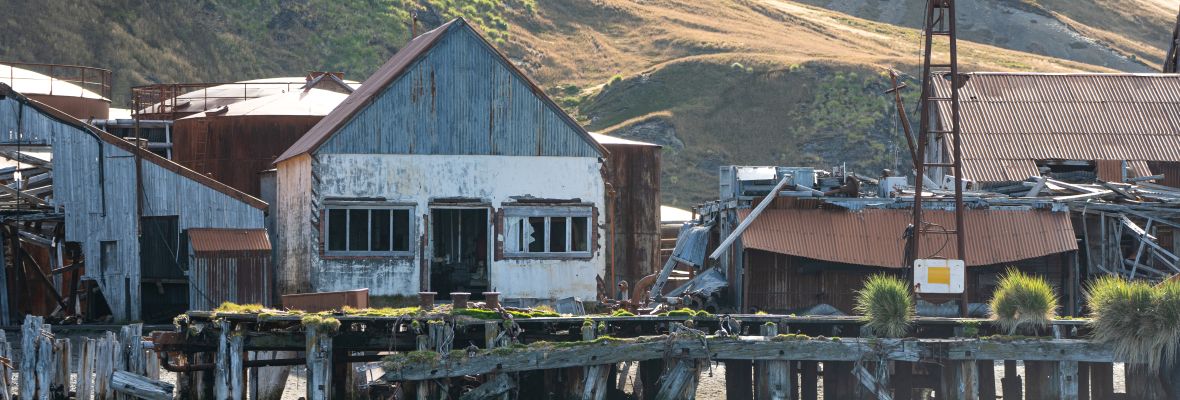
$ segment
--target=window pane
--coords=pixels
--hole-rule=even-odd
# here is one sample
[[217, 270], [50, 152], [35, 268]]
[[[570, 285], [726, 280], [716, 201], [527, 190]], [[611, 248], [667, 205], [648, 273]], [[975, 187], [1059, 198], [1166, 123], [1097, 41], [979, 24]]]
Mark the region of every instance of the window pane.
[[349, 239], [348, 246], [348, 251], [364, 251], [368, 250], [369, 210], [361, 209], [349, 209], [349, 231], [348, 235]]
[[390, 237], [391, 233], [390, 228], [390, 210], [386, 209], [376, 209], [371, 211], [370, 226], [370, 251], [389, 251], [391, 242]]
[[528, 252], [544, 252], [545, 250], [544, 246], [545, 242], [545, 217], [530, 217], [528, 220], [530, 231], [527, 235], [528, 245]]
[[580, 252], [589, 251], [589, 217], [573, 217], [571, 223], [571, 245], [572, 251]]
[[328, 242], [328, 251], [346, 251], [347, 230], [346, 228], [347, 218], [347, 211], [343, 209], [330, 209], [328, 212], [327, 230]]
[[410, 234], [411, 226], [409, 217], [410, 211], [404, 210], [392, 210], [393, 236], [393, 251], [410, 251]]
[[567, 217], [552, 217], [550, 220], [550, 252], [566, 252], [567, 250], [566, 242], [567, 224]]

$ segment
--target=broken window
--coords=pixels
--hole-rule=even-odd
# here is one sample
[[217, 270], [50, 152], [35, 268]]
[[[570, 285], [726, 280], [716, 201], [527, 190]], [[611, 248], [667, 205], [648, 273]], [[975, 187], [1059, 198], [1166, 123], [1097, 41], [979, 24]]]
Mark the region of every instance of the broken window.
[[328, 205], [324, 230], [327, 255], [393, 255], [410, 252], [410, 240], [412, 228], [410, 220], [410, 207], [402, 207], [362, 205]]
[[534, 206], [530, 207], [505, 207], [505, 238], [504, 251], [506, 255], [517, 257], [544, 256], [564, 256], [585, 257], [590, 255], [591, 223], [592, 209], [588, 207], [559, 207]]

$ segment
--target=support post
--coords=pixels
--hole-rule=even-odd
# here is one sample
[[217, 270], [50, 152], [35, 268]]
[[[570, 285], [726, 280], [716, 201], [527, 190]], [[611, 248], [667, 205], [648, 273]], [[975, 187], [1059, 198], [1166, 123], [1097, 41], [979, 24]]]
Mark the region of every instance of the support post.
[[21, 357], [19, 379], [20, 377], [19, 394], [21, 399], [32, 399], [36, 398], [36, 391], [37, 346], [43, 319], [37, 316], [27, 315], [22, 326], [21, 347], [24, 357]]
[[1017, 361], [1013, 360], [1004, 360], [1004, 375], [1001, 380], [1003, 399], [1019, 399], [1023, 398], [1023, 385], [1021, 377], [1018, 373], [1017, 365]]
[[1092, 400], [1112, 400], [1114, 396], [1113, 383], [1113, 363], [1092, 363], [1089, 368], [1090, 378], [1090, 391]]
[[978, 365], [976, 361], [947, 361], [943, 365], [939, 398], [951, 400], [978, 400]]
[[725, 368], [726, 398], [730, 400], [745, 400], [753, 398], [752, 367], [752, 362], [748, 360], [733, 360], [724, 362]]
[[331, 375], [332, 365], [332, 338], [327, 332], [323, 332], [322, 328], [310, 325], [305, 328], [306, 342], [306, 351], [305, 349], [307, 367], [306, 388], [307, 392], [306, 400], [330, 400], [332, 379]]
[[639, 361], [639, 369], [640, 385], [642, 388], [643, 399], [648, 400], [653, 399], [657, 392], [659, 378], [662, 374], [664, 369], [663, 360], [655, 360]]
[[994, 360], [982, 360], [977, 361], [979, 400], [996, 400], [995, 374], [995, 364]]
[[68, 399], [70, 390], [71, 374], [70, 364], [71, 360], [71, 345], [69, 339], [58, 339], [53, 341], [53, 362], [55, 363], [53, 379], [51, 383], [52, 399]]
[[[757, 391], [757, 399], [791, 400], [790, 386], [790, 361], [759, 361], [755, 363]], [[769, 339], [778, 335], [777, 324], [769, 322], [761, 326], [761, 335]]]
[[242, 348], [243, 336], [230, 331], [231, 325], [227, 322], [223, 321], [220, 328], [218, 351], [215, 360], [215, 397], [220, 400], [242, 400], [244, 393], [243, 387]]
[[[606, 398], [607, 386], [607, 377], [610, 371], [610, 365], [604, 364], [588, 366], [583, 373], [581, 399], [586, 400], [603, 400]], [[583, 341], [593, 341], [596, 336], [596, 327], [592, 324], [582, 326], [582, 335]]]
[[37, 341], [36, 375], [37, 383], [37, 399], [42, 400], [52, 400], [52, 386], [53, 378], [56, 374], [55, 370], [57, 365], [54, 356], [53, 340], [49, 338], [50, 324], [42, 324], [42, 332], [38, 334]]
[[1079, 395], [1078, 376], [1078, 362], [1074, 361], [1063, 361], [1058, 363], [1056, 370], [1056, 382], [1058, 385], [1059, 398], [1063, 400], [1078, 400]]
[[818, 400], [818, 362], [814, 361], [800, 361], [800, 400]]

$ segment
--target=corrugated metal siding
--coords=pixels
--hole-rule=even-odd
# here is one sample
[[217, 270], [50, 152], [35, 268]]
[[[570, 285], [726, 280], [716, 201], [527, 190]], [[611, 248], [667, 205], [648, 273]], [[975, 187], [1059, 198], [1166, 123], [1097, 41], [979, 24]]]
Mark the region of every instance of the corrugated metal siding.
[[190, 310], [212, 310], [224, 302], [231, 302], [239, 304], [261, 304], [270, 307], [273, 294], [271, 273], [272, 269], [269, 251], [263, 252], [232, 252], [193, 254], [190, 258], [189, 267], [190, 282], [189, 301]]
[[609, 151], [606, 162], [606, 182], [616, 191], [611, 205], [613, 215], [612, 220], [614, 232], [614, 262], [616, 278], [634, 284], [641, 278], [654, 272], [663, 263], [660, 259], [660, 180], [661, 150], [659, 146], [630, 144], [625, 142], [603, 144]]
[[[748, 306], [771, 312], [796, 312], [820, 304], [828, 304], [847, 314], [853, 314], [856, 292], [863, 287], [863, 283], [870, 275], [884, 273], [902, 277], [900, 270], [846, 265], [751, 249], [747, 254]], [[1065, 276], [1062, 272], [1063, 258], [1057, 254], [1009, 263], [974, 267], [969, 271], [967, 292], [971, 302], [983, 302], [990, 298], [1003, 271], [1010, 267], [1015, 267], [1026, 273], [1042, 276], [1061, 293], [1065, 293], [1061, 288], [1066, 286]]]
[[[961, 118], [964, 170], [967, 178], [979, 181], [1019, 181], [1038, 174], [1033, 159], [1180, 161], [1180, 76], [1159, 74], [1039, 74], [967, 73], [967, 81], [960, 90]], [[944, 130], [951, 113], [949, 102], [938, 102], [938, 116]], [[937, 96], [950, 96], [950, 82], [945, 79], [934, 79]]]
[[[136, 217], [136, 171], [134, 158], [130, 152], [110, 143], [102, 142], [102, 161], [99, 157], [99, 141], [80, 128], [56, 120], [32, 107], [27, 107], [23, 117], [30, 136], [49, 138], [53, 147], [54, 177], [54, 204], [65, 209], [66, 240], [81, 243], [86, 260], [91, 260], [85, 276], [98, 280], [117, 321], [139, 319], [140, 291], [140, 264]], [[152, 162], [145, 161], [141, 163], [144, 196], [143, 216], [179, 216], [179, 231], [196, 227], [258, 228], [264, 227], [263, 211], [213, 188], [183, 176]], [[104, 241], [115, 241], [117, 265], [100, 266], [100, 244]], [[11, 99], [0, 100], [0, 113], [16, 110], [18, 102]], [[15, 114], [0, 114], [0, 124], [13, 124]], [[103, 164], [101, 183], [98, 165], [100, 160]]]
[[[743, 245], [748, 248], [848, 264], [897, 268], [903, 264], [904, 244], [902, 234], [913, 218], [909, 210], [871, 209], [856, 212], [836, 210], [765, 210], [742, 236]], [[1075, 250], [1077, 245], [1068, 213], [1032, 211], [984, 210], [966, 210], [967, 264], [971, 266], [1005, 263]], [[920, 248], [920, 258], [942, 257], [957, 258], [952, 235], [925, 235]], [[946, 227], [954, 227], [954, 213], [949, 211], [929, 210], [923, 212], [925, 220]], [[746, 216], [750, 210], [740, 210], [741, 219]]]
[[173, 160], [184, 166], [211, 177], [253, 196], [260, 195], [260, 172], [273, 168], [276, 157], [289, 147], [322, 119], [322, 116], [286, 116], [250, 115], [246, 116], [225, 116], [193, 117], [177, 120], [173, 128]]
[[600, 157], [596, 145], [567, 121], [562, 112], [541, 99], [530, 84], [516, 75], [470, 28], [456, 26], [403, 74], [323, 143], [318, 152], [350, 154], [438, 154], [459, 155], [482, 154], [491, 155]]

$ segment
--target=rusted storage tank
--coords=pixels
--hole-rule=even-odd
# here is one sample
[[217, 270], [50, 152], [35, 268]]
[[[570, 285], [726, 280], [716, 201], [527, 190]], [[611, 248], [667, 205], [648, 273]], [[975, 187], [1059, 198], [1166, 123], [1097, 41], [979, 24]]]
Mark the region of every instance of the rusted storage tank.
[[137, 109], [136, 118], [154, 120], [174, 120], [207, 111], [213, 111], [225, 106], [249, 100], [311, 88], [327, 90], [347, 94], [359, 87], [359, 82], [344, 79], [341, 73], [313, 72], [305, 77], [281, 77], [247, 80], [229, 83], [171, 83], [132, 87], [133, 108]]
[[[659, 266], [661, 237], [660, 232], [660, 192], [661, 146], [653, 144], [593, 133], [591, 134], [609, 153], [606, 158], [607, 205], [609, 214], [607, 232], [606, 251], [613, 256], [608, 260], [606, 282], [613, 287], [620, 281], [626, 281], [633, 287], [641, 277], [654, 273]], [[616, 293], [613, 288], [608, 288], [607, 293]]]
[[176, 120], [173, 126], [173, 160], [187, 167], [256, 197], [260, 196], [260, 173], [270, 169], [275, 158], [290, 146], [346, 98], [346, 94], [320, 89], [306, 89], [271, 95], [231, 104]]
[[109, 117], [111, 82], [111, 70], [90, 67], [69, 65], [8, 62], [0, 62], [0, 81], [9, 85], [14, 91], [64, 112], [78, 119], [105, 119]]

